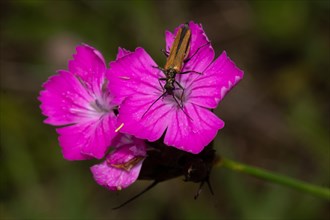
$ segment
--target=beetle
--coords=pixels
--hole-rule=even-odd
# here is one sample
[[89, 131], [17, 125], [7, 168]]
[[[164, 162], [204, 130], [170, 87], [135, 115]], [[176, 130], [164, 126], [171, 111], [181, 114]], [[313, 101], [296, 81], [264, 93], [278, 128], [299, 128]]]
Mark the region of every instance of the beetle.
[[[164, 52], [167, 58], [164, 68], [157, 66], [152, 67], [159, 69], [164, 73], [165, 77], [159, 78], [159, 83], [162, 88], [164, 92], [150, 105], [146, 111], [142, 116], [142, 119], [150, 109], [158, 100], [167, 95], [171, 95], [180, 108], [183, 110], [182, 97], [183, 99], [184, 89], [183, 87], [175, 78], [177, 74], [185, 74], [191, 72], [196, 72], [194, 71], [189, 71], [181, 72], [190, 50], [191, 31], [188, 24], [186, 22], [178, 31], [175, 38], [169, 53]], [[180, 98], [180, 103], [175, 96], [174, 91], [176, 89], [175, 85], [177, 85], [182, 91]], [[165, 85], [163, 87], [160, 81], [165, 81]]]

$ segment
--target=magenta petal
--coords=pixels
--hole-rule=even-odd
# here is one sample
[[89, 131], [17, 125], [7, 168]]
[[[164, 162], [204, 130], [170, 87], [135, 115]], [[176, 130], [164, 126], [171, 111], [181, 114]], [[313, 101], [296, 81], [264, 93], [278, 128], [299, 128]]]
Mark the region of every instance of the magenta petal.
[[199, 51], [187, 62], [181, 72], [186, 72], [193, 71], [187, 74], [178, 74], [176, 78], [182, 84], [188, 85], [195, 82], [192, 82], [197, 78], [201, 77], [200, 76], [205, 74], [205, 69], [210, 65], [214, 58], [214, 52], [213, 48], [209, 45], [208, 45], [201, 47]]
[[206, 35], [204, 30], [203, 29], [201, 24], [193, 23], [195, 22], [191, 21], [189, 23], [189, 27], [191, 30], [191, 47], [189, 56], [190, 55], [195, 54], [197, 50], [205, 45], [210, 43], [210, 42]]
[[44, 122], [53, 125], [64, 125], [77, 122], [82, 116], [80, 113], [79, 109], [83, 109], [87, 106], [89, 106], [89, 102], [90, 96], [76, 77], [70, 73], [66, 71], [59, 71], [57, 75], [50, 77], [47, 82], [43, 86], [44, 90], [40, 92], [39, 100], [41, 101], [40, 107], [44, 115], [48, 117]]
[[191, 83], [191, 94], [189, 98], [192, 103], [209, 108], [215, 108], [219, 102], [223, 99], [226, 93], [241, 80], [244, 74], [234, 63], [226, 54], [226, 52], [223, 52], [218, 59], [214, 61], [206, 71]]
[[95, 94], [99, 95], [101, 92], [100, 90], [104, 81], [104, 76], [106, 69], [106, 65], [103, 57], [101, 53], [97, 50], [90, 46], [84, 44], [76, 48], [77, 53], [73, 55], [74, 59], [69, 62], [69, 70], [72, 74], [76, 75], [84, 81], [85, 87], [92, 91]]
[[110, 145], [111, 141], [116, 134], [114, 130], [116, 119], [113, 113], [111, 113], [98, 120], [94, 121], [81, 122], [81, 123], [57, 129], [57, 131], [59, 134], [59, 141], [62, 148], [62, 152], [65, 159], [70, 160], [80, 160], [87, 159], [93, 157], [100, 159], [104, 156]]
[[118, 118], [119, 123], [123, 123], [124, 125], [120, 131], [129, 134], [133, 135], [138, 138], [145, 139], [150, 141], [154, 141], [160, 138], [164, 132], [170, 122], [172, 109], [171, 105], [165, 103], [166, 100], [160, 100], [153, 105], [147, 112], [147, 110], [156, 99], [157, 97], [144, 96], [138, 95], [128, 97], [125, 101], [121, 106]]
[[109, 154], [106, 160], [102, 163], [91, 167], [94, 178], [98, 184], [103, 186], [111, 190], [120, 190], [127, 187], [137, 180], [140, 171], [142, 166], [143, 161], [146, 155], [146, 149], [145, 145], [137, 145], [133, 144], [128, 144], [118, 148]]
[[125, 170], [109, 166], [106, 161], [100, 164], [92, 166], [91, 169], [93, 176], [95, 180], [98, 184], [107, 188], [110, 190], [120, 190], [127, 187], [136, 181], [139, 175], [142, 165], [143, 161], [142, 160], [132, 168], [129, 172]]
[[114, 102], [119, 104], [127, 97], [133, 95], [137, 93], [141, 93], [149, 95], [161, 90], [158, 79], [163, 75], [159, 69], [152, 67], [157, 65], [152, 59], [146, 52], [143, 48], [137, 48], [135, 51], [117, 60], [110, 63], [110, 68], [107, 73], [107, 77], [110, 81], [109, 86], [110, 93], [114, 95]]
[[189, 117], [189, 119], [181, 109], [177, 110], [176, 114], [173, 114], [164, 139], [164, 143], [170, 146], [173, 146], [181, 150], [197, 154], [214, 139], [219, 129], [224, 128], [224, 122], [211, 112], [209, 110], [196, 106], [192, 104], [185, 104], [185, 110]]
[[[132, 144], [133, 144], [141, 148], [141, 146], [145, 146], [145, 141], [141, 139], [138, 139], [134, 137], [131, 135], [120, 133], [119, 132], [113, 140], [111, 144], [111, 146], [115, 148], [119, 148], [125, 145]], [[136, 155], [138, 155], [137, 153]]]
[[131, 53], [132, 53], [132, 52], [123, 48], [119, 47], [118, 50], [117, 57], [116, 55], [116, 60], [121, 58]]
[[108, 163], [114, 165], [118, 165], [126, 163], [133, 160], [134, 158], [139, 157], [145, 157], [146, 155], [146, 150], [145, 143], [140, 141], [140, 140], [133, 137], [135, 140], [138, 140], [138, 142], [133, 141], [133, 143], [127, 144], [125, 144], [118, 148], [113, 151], [106, 159]]

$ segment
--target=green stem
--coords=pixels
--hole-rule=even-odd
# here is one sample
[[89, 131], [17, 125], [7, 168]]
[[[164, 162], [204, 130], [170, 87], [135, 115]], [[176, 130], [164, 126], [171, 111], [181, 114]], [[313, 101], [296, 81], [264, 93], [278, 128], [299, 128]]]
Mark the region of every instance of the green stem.
[[312, 194], [312, 195], [330, 200], [330, 189], [314, 185], [301, 181], [275, 173], [259, 168], [243, 164], [229, 159], [223, 158], [221, 160], [221, 166], [234, 171], [243, 173], [247, 174], [275, 183], [289, 187], [304, 192]]

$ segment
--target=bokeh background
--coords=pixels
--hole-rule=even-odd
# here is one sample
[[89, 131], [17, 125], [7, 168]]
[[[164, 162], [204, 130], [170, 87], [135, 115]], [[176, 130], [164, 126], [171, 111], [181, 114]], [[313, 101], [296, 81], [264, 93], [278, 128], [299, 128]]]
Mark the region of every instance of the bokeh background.
[[247, 164], [258, 166], [328, 188], [330, 181], [329, 111], [330, 69], [330, 3], [326, 0], [307, 1], [303, 0], [282, 1], [278, 0], [248, 1], [244, 0], [212, 1], [137, 1], [37, 0], [14, 0], [0, 2], [1, 32], [0, 58], [1, 72], [1, 158], [0, 162], [1, 176], [1, 219], [249, 219], [253, 220], [284, 219], [330, 219], [329, 202], [300, 192], [217, 167], [213, 170], [211, 180], [215, 193], [213, 197], [205, 186], [198, 200], [192, 199], [199, 185], [184, 182], [179, 178], [162, 183], [133, 203], [116, 211], [110, 210], [148, 185], [148, 181], [140, 181], [120, 192], [110, 192], [95, 183], [88, 168], [97, 161], [86, 161], [70, 162], [63, 159], [54, 128], [43, 123], [44, 118], [41, 114], [37, 97], [43, 82], [57, 70], [67, 68], [67, 63], [79, 43], [85, 42], [99, 49], [108, 61], [113, 60], [119, 46], [132, 50], [138, 46], [143, 46], [161, 66], [166, 60], [160, 51], [164, 46], [164, 30], [172, 30], [180, 24], [192, 20], [202, 24], [218, 56], [224, 49], [245, 73], [245, 78], [227, 96], [215, 111], [227, 124], [220, 132], [215, 141], [215, 148], [219, 154]]

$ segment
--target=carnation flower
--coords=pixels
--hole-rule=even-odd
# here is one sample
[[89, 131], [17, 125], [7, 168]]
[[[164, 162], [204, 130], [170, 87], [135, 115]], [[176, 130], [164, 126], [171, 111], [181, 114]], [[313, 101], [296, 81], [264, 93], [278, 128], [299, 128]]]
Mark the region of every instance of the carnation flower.
[[44, 90], [40, 92], [39, 100], [41, 101], [41, 107], [42, 113], [48, 118], [43, 122], [56, 126], [61, 126], [57, 130], [59, 137], [59, 141], [64, 158], [70, 160], [80, 160], [94, 158], [103, 158], [111, 142], [115, 135], [116, 117], [113, 111], [116, 106], [113, 104], [111, 95], [107, 87], [108, 81], [105, 77], [106, 67], [104, 59], [100, 52], [84, 43], [76, 48], [77, 53], [73, 55], [73, 60], [69, 61], [69, 70], [59, 70], [57, 75], [50, 77], [47, 82], [43, 84]]
[[[210, 109], [214, 109], [223, 98], [228, 91], [242, 79], [243, 73], [230, 59], [224, 51], [214, 62], [214, 51], [201, 26], [190, 21], [189, 26], [191, 31], [190, 50], [181, 72], [191, 71], [186, 74], [177, 74], [175, 80], [184, 88], [184, 92], [179, 88], [174, 89], [174, 94], [181, 103], [176, 100], [170, 95], [166, 95], [160, 98], [164, 92], [164, 82], [158, 79], [166, 77], [161, 70], [154, 68], [158, 66], [143, 48], [137, 48], [134, 52], [130, 52], [120, 49], [117, 60], [110, 63], [110, 68], [106, 76], [112, 81], [109, 85], [109, 89], [114, 96], [113, 103], [121, 103], [119, 110], [118, 124], [121, 132], [133, 135], [138, 138], [146, 139], [152, 142], [160, 138], [165, 132], [164, 143], [182, 150], [196, 154], [202, 151], [214, 138], [219, 130], [224, 126], [224, 122], [215, 115]], [[166, 47], [168, 51], [172, 45], [176, 34], [181, 25], [173, 33], [166, 31]]]
[[136, 181], [139, 175], [142, 165], [144, 159], [146, 155], [146, 146], [144, 141], [135, 138], [129, 135], [125, 135], [119, 134], [115, 139], [113, 145], [116, 149], [108, 154], [105, 161], [97, 165], [92, 166], [91, 168], [94, 178], [98, 184], [103, 186], [111, 190], [120, 190], [127, 187]]

